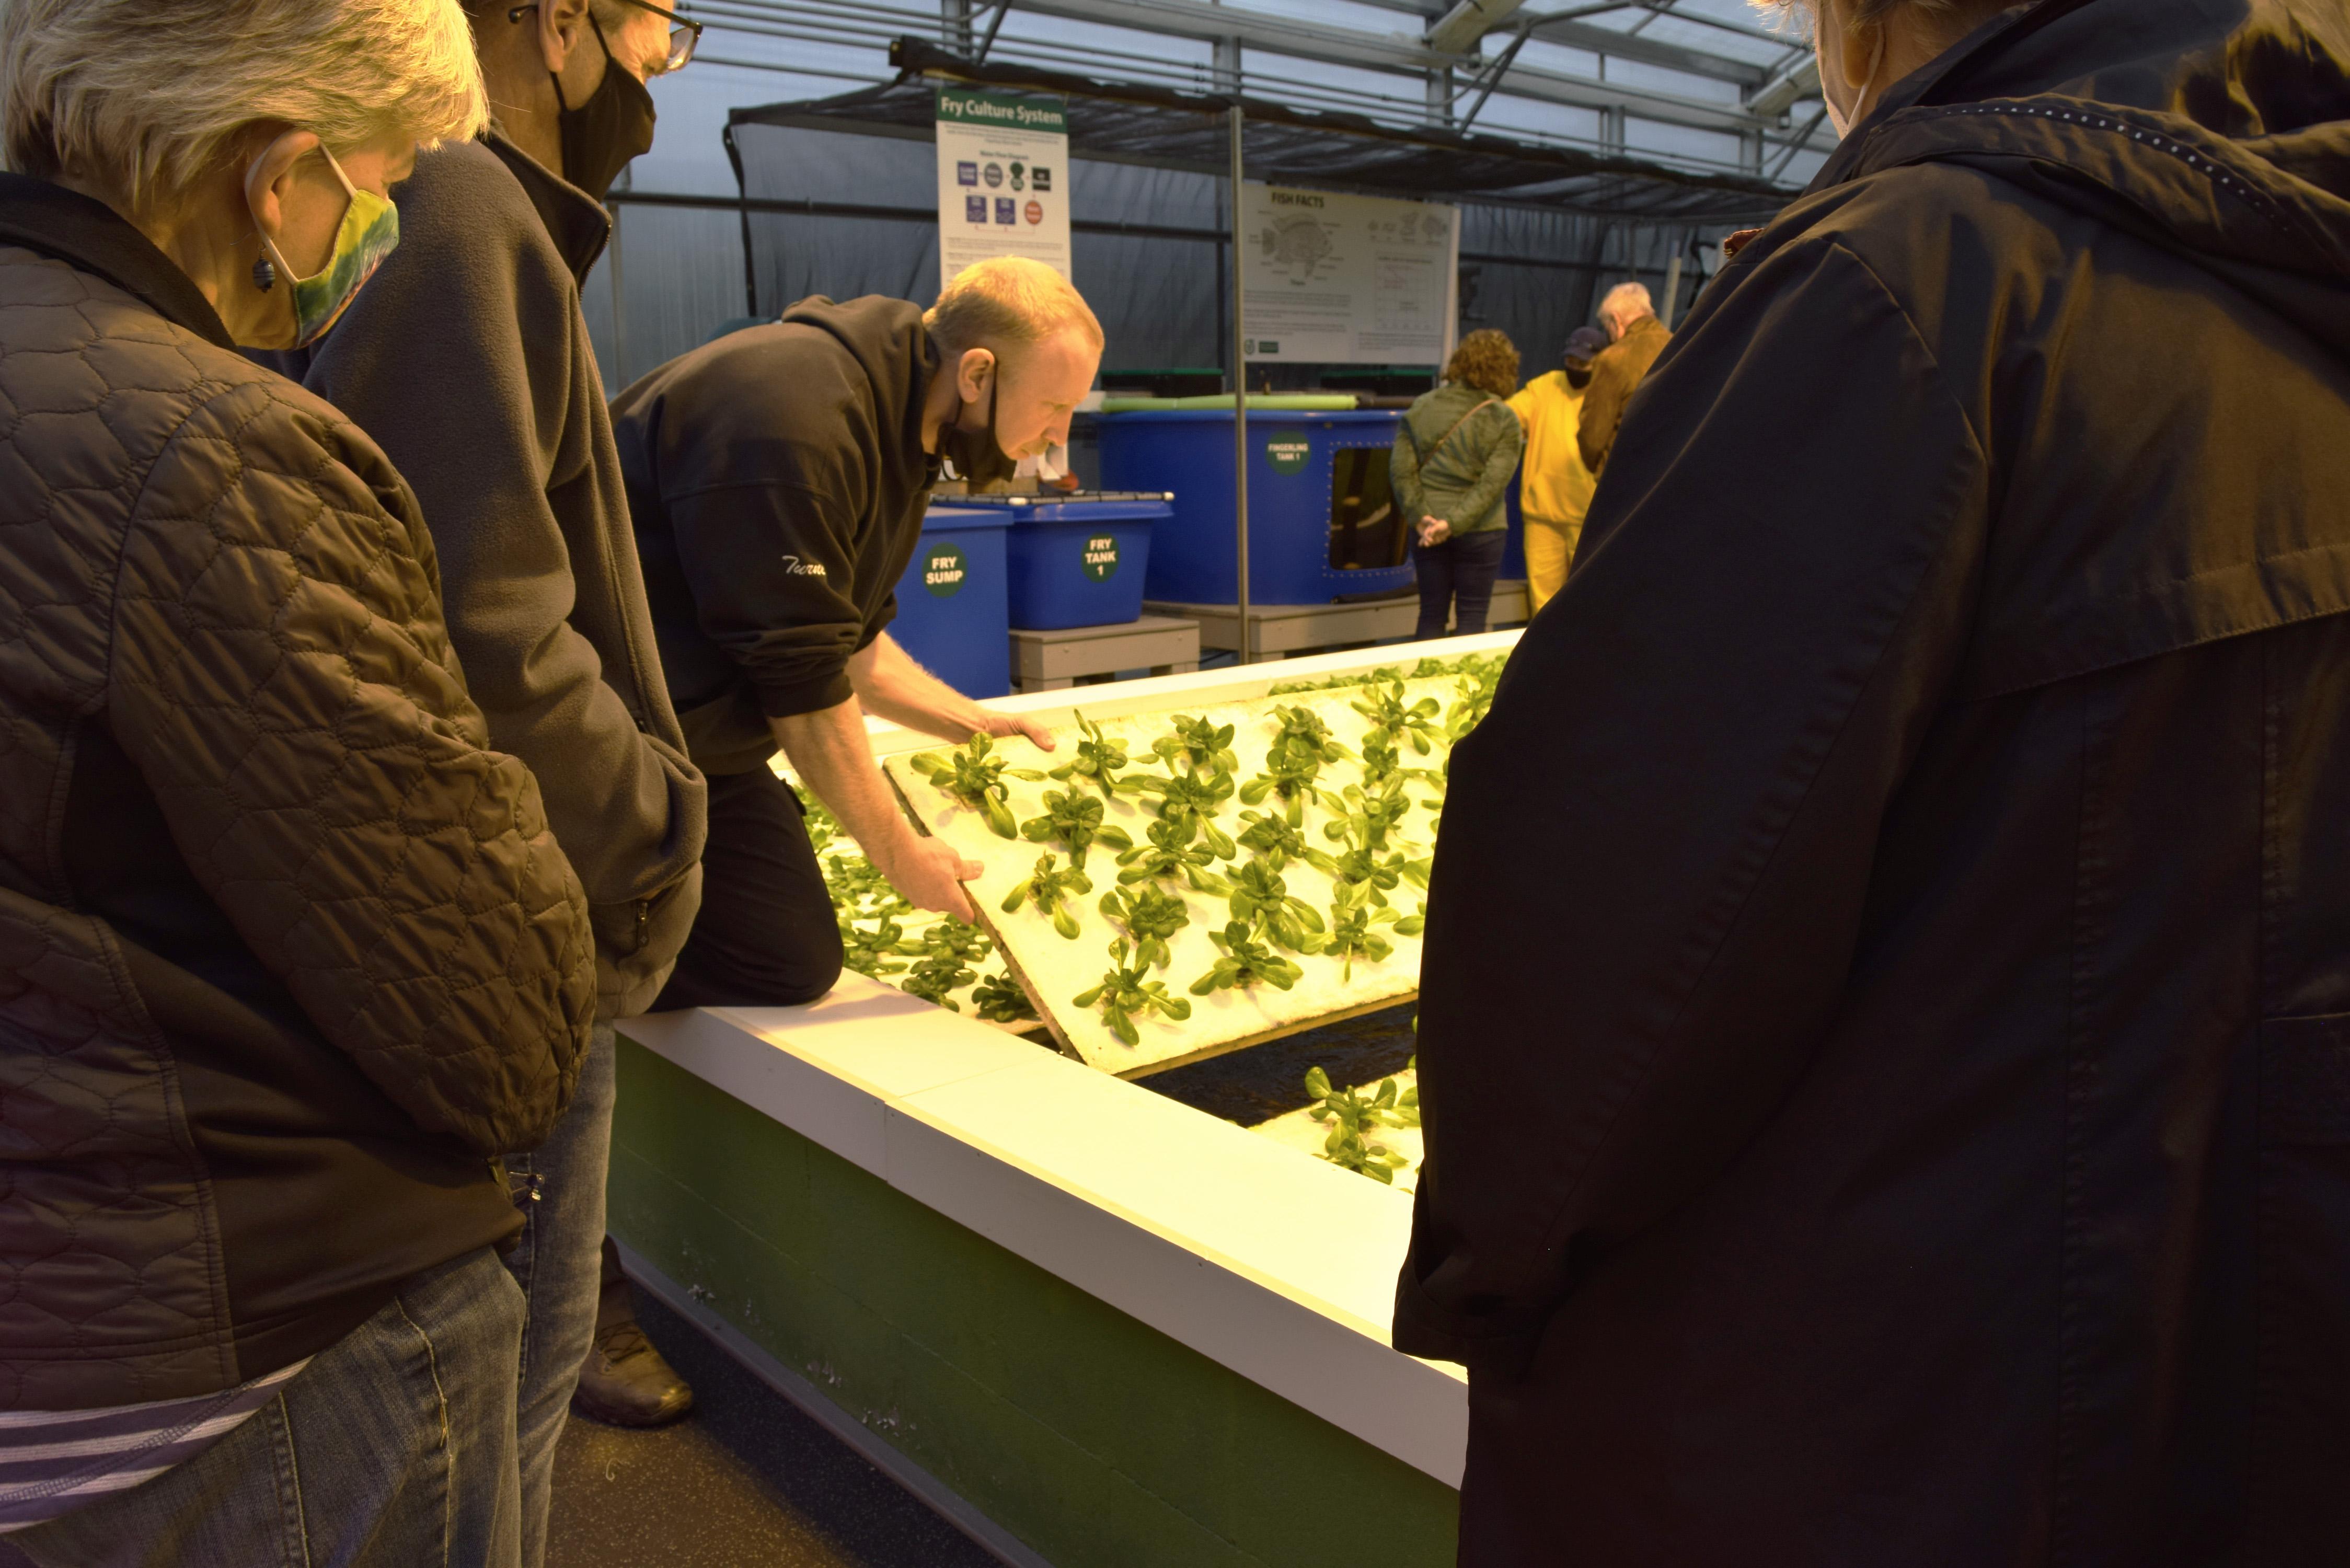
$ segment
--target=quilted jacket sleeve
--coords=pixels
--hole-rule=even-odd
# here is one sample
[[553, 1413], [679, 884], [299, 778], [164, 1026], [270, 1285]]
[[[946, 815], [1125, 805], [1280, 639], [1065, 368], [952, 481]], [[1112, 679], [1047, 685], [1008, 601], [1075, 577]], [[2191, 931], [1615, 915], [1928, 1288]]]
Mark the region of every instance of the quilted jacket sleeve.
[[408, 492], [379, 452], [317, 400], [278, 381], [233, 387], [197, 409], [154, 464], [124, 543], [109, 699], [115, 732], [145, 774], [189, 863], [256, 954], [281, 974], [315, 1023], [421, 1127], [487, 1156], [531, 1147], [546, 1136], [573, 1087], [595, 1008], [594, 948], [582, 889], [549, 830], [536, 780], [519, 760], [493, 751], [443, 631], [431, 540]]

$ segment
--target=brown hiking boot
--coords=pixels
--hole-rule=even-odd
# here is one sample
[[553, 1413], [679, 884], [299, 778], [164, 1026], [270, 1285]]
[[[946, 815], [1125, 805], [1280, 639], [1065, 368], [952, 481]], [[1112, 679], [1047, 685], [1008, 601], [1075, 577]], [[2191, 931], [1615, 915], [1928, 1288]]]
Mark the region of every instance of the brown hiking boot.
[[692, 1389], [650, 1343], [635, 1322], [625, 1320], [600, 1329], [584, 1363], [571, 1406], [576, 1412], [605, 1424], [631, 1428], [652, 1428], [669, 1425], [688, 1414], [693, 1406]]

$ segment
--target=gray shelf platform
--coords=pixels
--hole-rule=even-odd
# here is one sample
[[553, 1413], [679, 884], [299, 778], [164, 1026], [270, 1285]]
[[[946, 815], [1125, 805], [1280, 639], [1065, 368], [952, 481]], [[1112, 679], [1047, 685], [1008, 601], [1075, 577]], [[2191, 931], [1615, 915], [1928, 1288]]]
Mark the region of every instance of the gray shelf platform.
[[1200, 626], [1192, 619], [1146, 614], [1130, 623], [1048, 630], [1014, 629], [1011, 632], [1012, 674], [1015, 691], [1024, 692], [1068, 689], [1079, 677], [1113, 674], [1120, 670], [1147, 669], [1154, 675], [1191, 673], [1197, 670], [1202, 637]]
[[[1416, 597], [1347, 604], [1255, 605], [1249, 611], [1252, 659], [1271, 659], [1335, 648], [1409, 638], [1418, 623], [1418, 601]], [[1197, 623], [1201, 648], [1235, 650], [1240, 647], [1236, 606], [1147, 601], [1146, 617], [1174, 618]], [[1526, 583], [1522, 579], [1506, 579], [1496, 583], [1488, 624], [1496, 628], [1523, 624], [1529, 618]]]

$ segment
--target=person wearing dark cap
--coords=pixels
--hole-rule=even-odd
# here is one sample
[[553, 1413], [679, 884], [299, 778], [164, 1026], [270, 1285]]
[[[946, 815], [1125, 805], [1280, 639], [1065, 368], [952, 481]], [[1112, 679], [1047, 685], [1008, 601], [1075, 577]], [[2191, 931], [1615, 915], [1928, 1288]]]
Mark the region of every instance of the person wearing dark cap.
[[1596, 480], [1578, 451], [1578, 430], [1586, 391], [1592, 379], [1594, 359], [1609, 345], [1606, 333], [1586, 326], [1571, 334], [1565, 348], [1563, 368], [1534, 379], [1507, 400], [1525, 431], [1525, 450], [1519, 478], [1530, 614], [1538, 611], [1564, 585]]

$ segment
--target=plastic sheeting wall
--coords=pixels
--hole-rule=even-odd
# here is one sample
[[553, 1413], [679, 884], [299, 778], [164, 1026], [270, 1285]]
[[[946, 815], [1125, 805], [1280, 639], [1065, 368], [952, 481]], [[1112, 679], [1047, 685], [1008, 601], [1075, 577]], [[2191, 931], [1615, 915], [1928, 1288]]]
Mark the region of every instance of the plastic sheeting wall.
[[[750, 211], [618, 201], [617, 242], [583, 289], [583, 304], [608, 387], [613, 390], [748, 316], [767, 316], [812, 293], [844, 298], [875, 292], [927, 301], [938, 288], [934, 147], [931, 140], [795, 127], [737, 126], [747, 196], [861, 213]], [[1228, 282], [1222, 256], [1226, 182], [1215, 175], [1078, 158], [1070, 171], [1076, 280], [1104, 322], [1108, 369], [1229, 366]], [[1496, 327], [1518, 344], [1528, 376], [1551, 368], [1568, 332], [1589, 320], [1600, 292], [1629, 276], [1647, 283], [1662, 307], [1665, 273], [1674, 254], [1684, 257], [1683, 311], [1695, 297], [1699, 265], [1712, 268], [1721, 229], [1635, 224], [1554, 211], [1472, 203], [1462, 205], [1461, 330]], [[1274, 369], [1276, 385], [1310, 385], [1311, 367]]]

